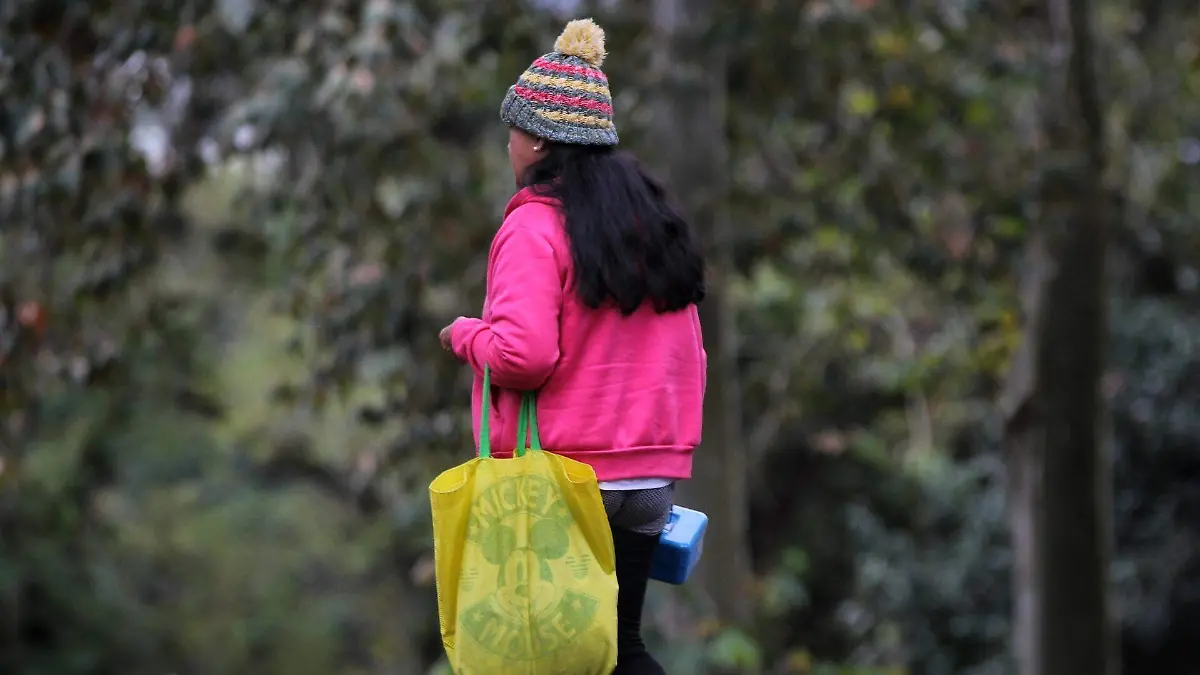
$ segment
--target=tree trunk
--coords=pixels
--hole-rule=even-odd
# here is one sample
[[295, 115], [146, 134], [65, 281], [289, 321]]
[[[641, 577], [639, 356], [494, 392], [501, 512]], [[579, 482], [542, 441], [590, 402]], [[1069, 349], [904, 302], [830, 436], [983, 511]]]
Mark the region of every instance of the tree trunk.
[[1020, 675], [1114, 675], [1119, 671], [1114, 628], [1108, 598], [1108, 571], [1112, 545], [1111, 464], [1104, 447], [1105, 409], [1101, 387], [1107, 341], [1104, 268], [1108, 212], [1103, 183], [1103, 115], [1092, 65], [1091, 0], [1050, 0], [1051, 44], [1044, 131], [1049, 147], [1040, 198], [1041, 215], [1029, 249], [1029, 274], [1023, 294], [1028, 328], [1001, 401], [1010, 459], [1011, 516], [1014, 540], [1014, 649]]
[[736, 356], [736, 335], [726, 289], [726, 278], [730, 265], [727, 232], [728, 151], [725, 138], [726, 56], [720, 45], [710, 39], [715, 20], [714, 0], [655, 0], [651, 8], [659, 47], [652, 67], [660, 93], [653, 147], [671, 187], [683, 203], [702, 237], [709, 265], [708, 296], [700, 310], [709, 362], [702, 447], [697, 451], [693, 480], [682, 486], [679, 500], [710, 515], [704, 559], [697, 571], [698, 581], [714, 600], [721, 619], [740, 625], [748, 620], [753, 606], [748, 541], [747, 470], [742, 439]]

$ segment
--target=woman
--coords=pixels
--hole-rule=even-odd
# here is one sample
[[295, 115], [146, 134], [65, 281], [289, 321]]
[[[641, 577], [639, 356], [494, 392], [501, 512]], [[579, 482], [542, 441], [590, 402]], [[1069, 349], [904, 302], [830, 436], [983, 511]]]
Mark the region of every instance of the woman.
[[[493, 400], [491, 437], [494, 457], [511, 456], [522, 390], [537, 390], [539, 424], [544, 447], [594, 467], [614, 537], [618, 585], [618, 665], [614, 673], [664, 673], [660, 665], [646, 651], [639, 628], [652, 557], [671, 507], [674, 481], [690, 478], [693, 451], [700, 440], [706, 362], [696, 305], [704, 296], [704, 263], [691, 227], [668, 201], [662, 185], [649, 177], [632, 157], [619, 153], [607, 78], [599, 68], [605, 55], [603, 31], [588, 19], [569, 23], [552, 51], [534, 61], [504, 98], [500, 116], [510, 127], [508, 153], [518, 188], [490, 248], [483, 318], [458, 318], [441, 332], [442, 344], [474, 369], [473, 418], [478, 421], [481, 402]], [[486, 363], [497, 392], [485, 399], [480, 376]]]

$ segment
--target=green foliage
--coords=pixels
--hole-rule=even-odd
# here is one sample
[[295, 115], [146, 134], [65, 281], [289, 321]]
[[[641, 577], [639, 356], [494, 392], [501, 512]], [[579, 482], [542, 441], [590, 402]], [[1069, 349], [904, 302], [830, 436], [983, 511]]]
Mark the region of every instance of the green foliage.
[[728, 630], [721, 633], [710, 646], [708, 655], [711, 663], [719, 668], [749, 673], [759, 672], [762, 667], [762, 656], [756, 643], [743, 633], [735, 630]]

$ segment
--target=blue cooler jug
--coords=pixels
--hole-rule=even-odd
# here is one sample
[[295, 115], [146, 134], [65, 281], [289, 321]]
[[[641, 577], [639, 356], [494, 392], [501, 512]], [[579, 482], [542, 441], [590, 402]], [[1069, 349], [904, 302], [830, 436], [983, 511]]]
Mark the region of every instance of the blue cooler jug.
[[652, 565], [650, 578], [666, 583], [678, 585], [685, 582], [701, 557], [704, 536], [709, 518], [704, 513], [674, 505], [661, 535]]

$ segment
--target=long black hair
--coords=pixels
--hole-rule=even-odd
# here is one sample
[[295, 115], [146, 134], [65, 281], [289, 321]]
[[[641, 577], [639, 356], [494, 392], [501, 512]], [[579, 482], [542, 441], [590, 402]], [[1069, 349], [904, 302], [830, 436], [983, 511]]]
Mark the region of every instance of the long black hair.
[[540, 194], [555, 198], [562, 206], [575, 269], [575, 291], [586, 306], [597, 309], [611, 302], [627, 317], [648, 300], [658, 313], [678, 311], [705, 298], [705, 264], [695, 232], [667, 195], [664, 185], [649, 175], [633, 156], [610, 147], [559, 144], [547, 144], [546, 155], [527, 170], [522, 184]]

